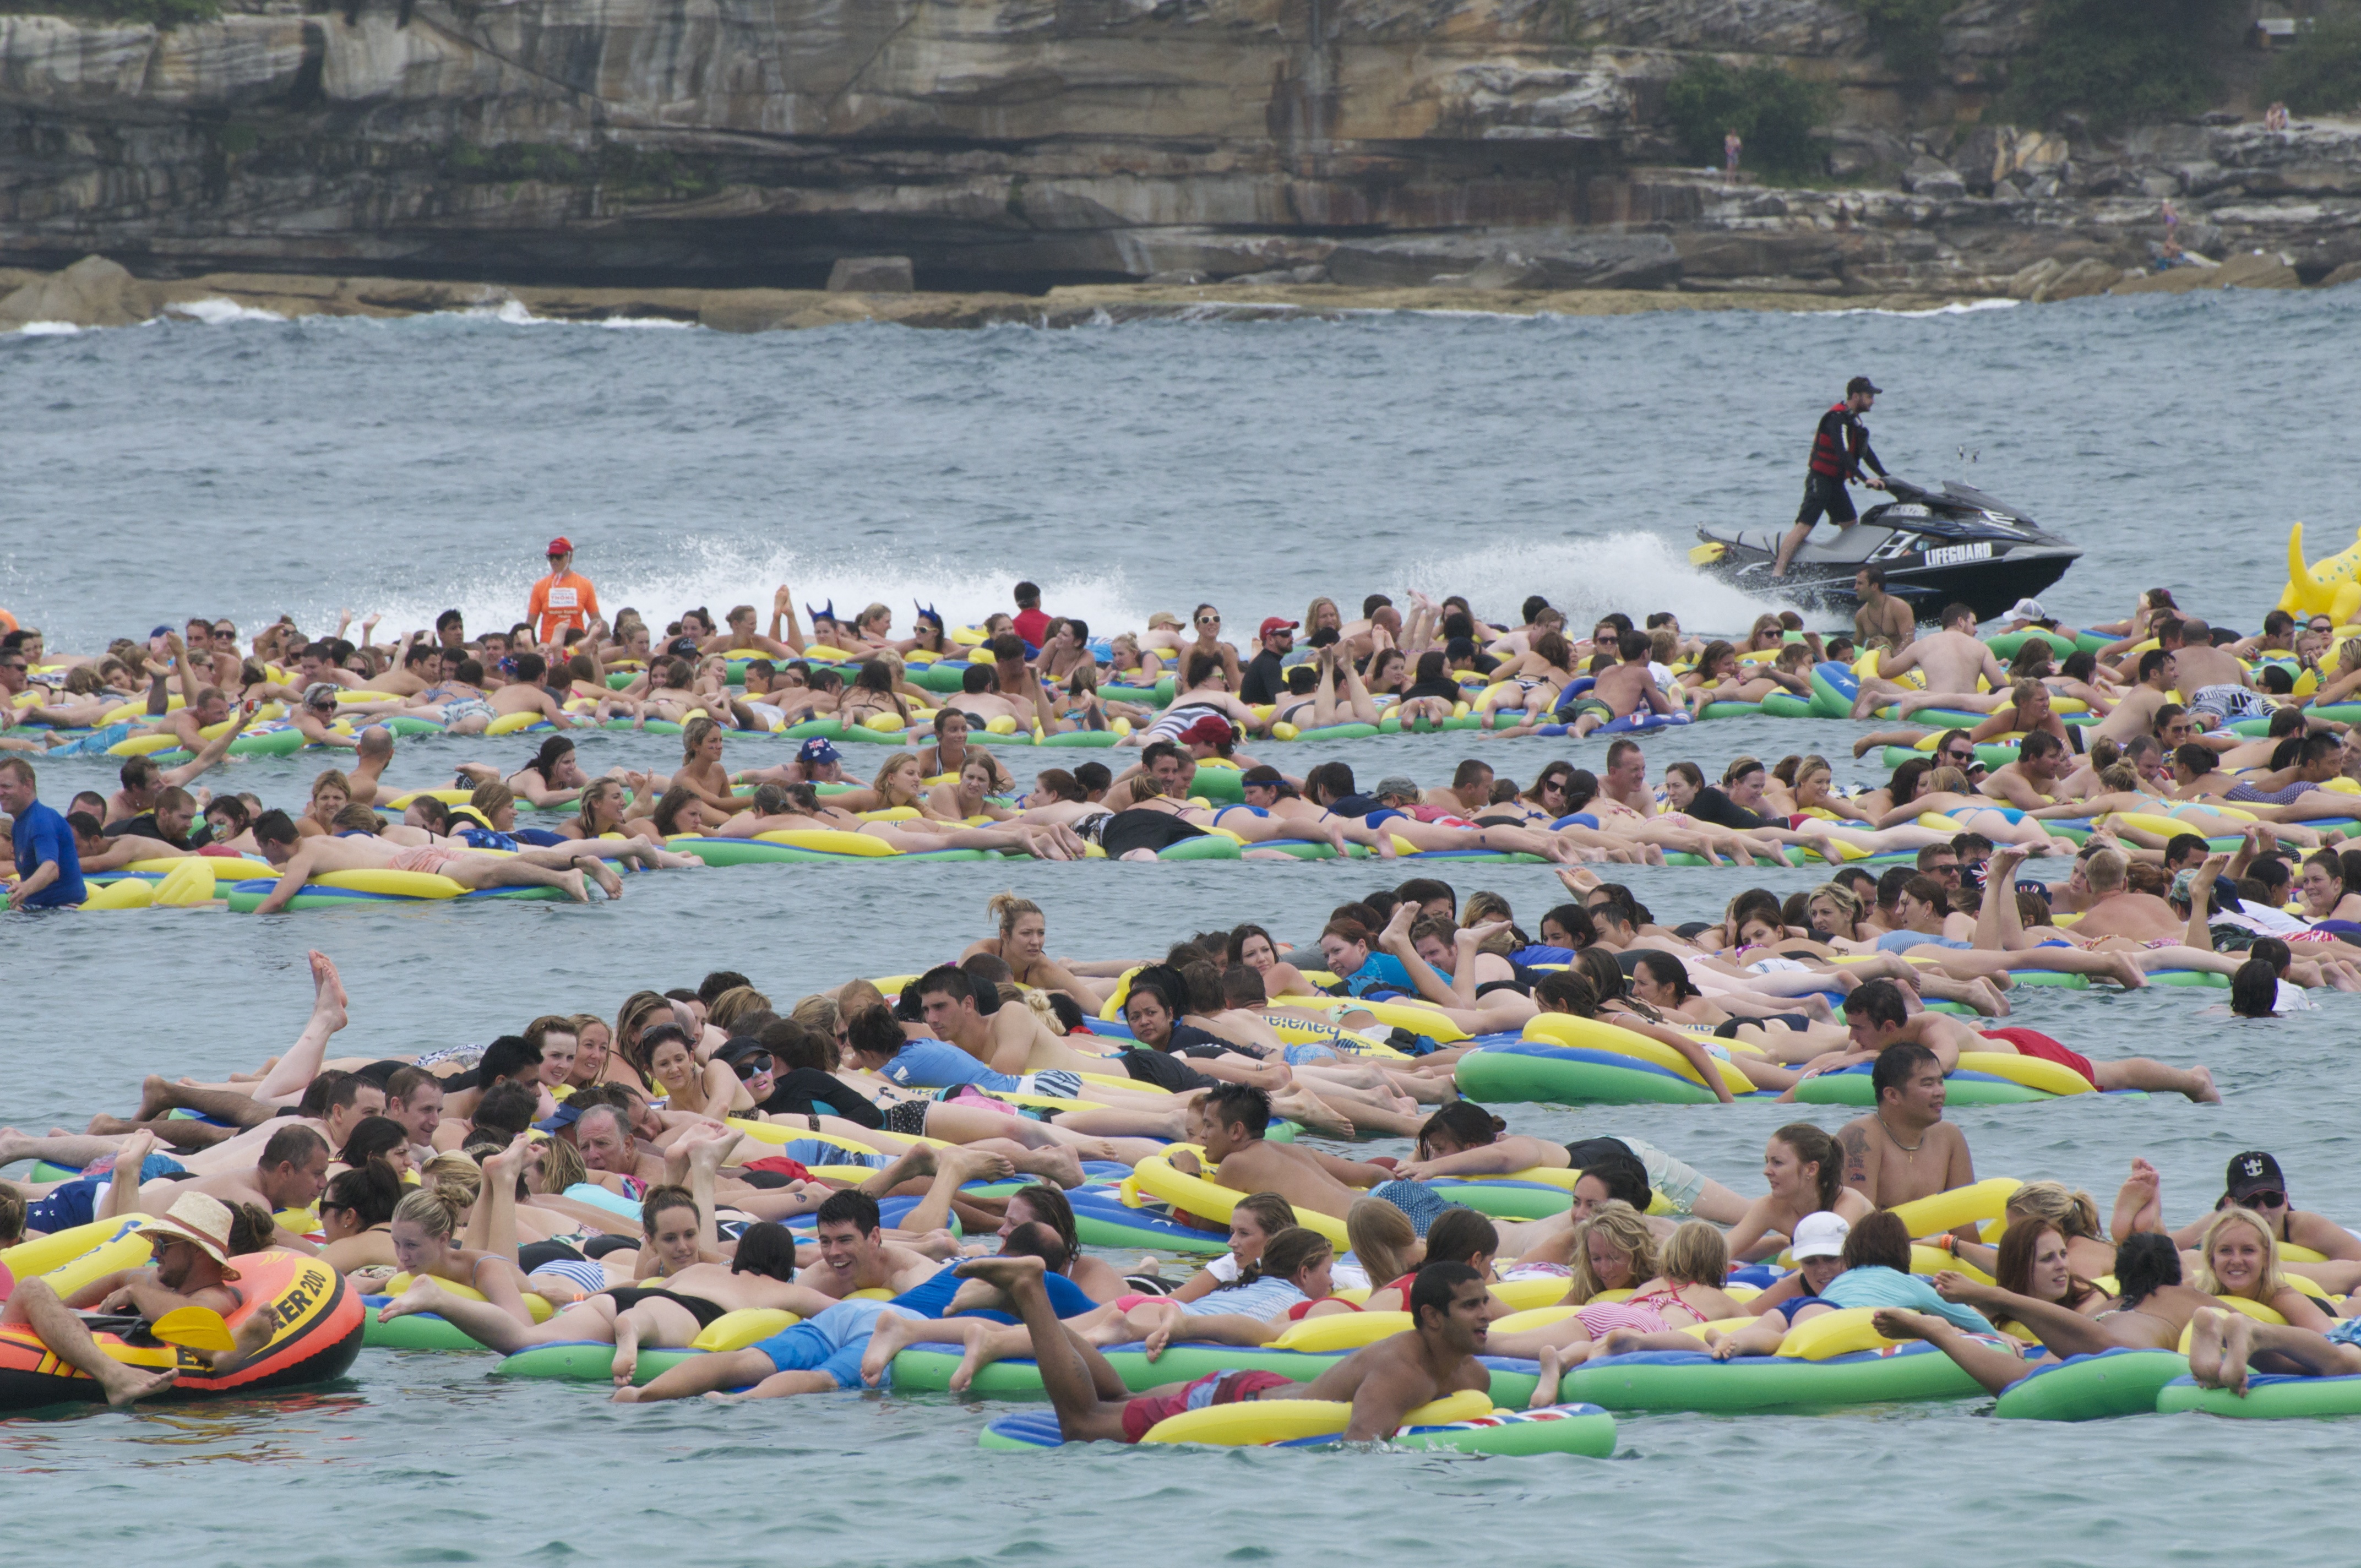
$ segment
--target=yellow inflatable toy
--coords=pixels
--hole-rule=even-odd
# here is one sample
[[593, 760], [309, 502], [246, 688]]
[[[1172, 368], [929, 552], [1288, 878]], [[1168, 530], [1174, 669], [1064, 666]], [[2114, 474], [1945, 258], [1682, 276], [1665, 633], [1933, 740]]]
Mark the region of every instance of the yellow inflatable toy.
[[2361, 619], [2361, 531], [2356, 532], [2356, 543], [2341, 553], [2307, 566], [2303, 554], [2303, 525], [2300, 521], [2291, 526], [2288, 544], [2289, 583], [2276, 607], [2300, 618], [2327, 612], [2337, 626], [2347, 626]]

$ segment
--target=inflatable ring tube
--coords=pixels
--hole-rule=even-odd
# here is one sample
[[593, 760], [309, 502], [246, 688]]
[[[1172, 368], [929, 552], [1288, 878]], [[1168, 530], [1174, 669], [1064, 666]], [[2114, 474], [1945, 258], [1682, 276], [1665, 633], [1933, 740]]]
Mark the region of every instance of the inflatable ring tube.
[[1891, 1210], [1913, 1237], [1938, 1235], [1970, 1223], [1980, 1223], [2002, 1218], [2008, 1201], [2024, 1184], [2014, 1178], [1990, 1178], [1971, 1185], [1897, 1205]]
[[328, 871], [312, 878], [306, 885], [381, 894], [395, 897], [422, 899], [445, 899], [456, 897], [471, 890], [458, 883], [438, 873], [381, 869]]
[[[1963, 1106], [2018, 1104], [2052, 1100], [2057, 1096], [2010, 1080], [1962, 1069], [1954, 1071], [1947, 1080], [1947, 1104]], [[1871, 1064], [1863, 1062], [1804, 1080], [1793, 1091], [1798, 1103], [1869, 1109], [1876, 1103], [1870, 1078]]]
[[[1566, 1453], [1596, 1458], [1611, 1457], [1618, 1435], [1613, 1418], [1595, 1406], [1575, 1403], [1532, 1409], [1495, 1407], [1489, 1413], [1457, 1421], [1401, 1427], [1389, 1438], [1389, 1447], [1523, 1457], [1549, 1453]], [[1054, 1413], [1037, 1409], [998, 1418], [979, 1433], [979, 1447], [1000, 1452], [1027, 1452], [1062, 1446], [1064, 1440]], [[1280, 1446], [1318, 1444], [1334, 1441], [1331, 1436], [1304, 1438]]]
[[1692, 720], [1687, 713], [1651, 714], [1643, 715], [1635, 713], [1602, 724], [1589, 732], [1594, 735], [1636, 733], [1687, 725]]
[[176, 734], [167, 731], [130, 737], [106, 747], [107, 754], [125, 757], [142, 755], [180, 749], [181, 744]]
[[[1524, 1040], [1625, 1055], [1664, 1068], [1705, 1089], [1708, 1087], [1687, 1059], [1669, 1046], [1604, 1021], [1566, 1014], [1544, 1013], [1526, 1021], [1521, 1036]], [[1728, 1091], [1734, 1096], [1755, 1093], [1755, 1087], [1733, 1064], [1717, 1059], [1715, 1064]]]
[[1818, 716], [1835, 718], [1850, 718], [1853, 703], [1859, 696], [1859, 678], [1850, 667], [1838, 661], [1823, 661], [1815, 666], [1808, 678], [1814, 696], [1814, 707]]
[[[848, 861], [853, 856], [789, 844], [753, 839], [712, 838], [699, 836], [678, 836], [666, 840], [666, 848], [695, 857], [710, 868], [757, 864], [802, 863]], [[883, 845], [883, 841], [872, 839], [867, 841]]]
[[[2217, 1295], [2214, 1299], [2221, 1307], [2237, 1311], [2259, 1322], [2279, 1325], [2286, 1324], [2285, 1317], [2271, 1307], [2239, 1297]], [[2184, 1329], [2176, 1347], [2184, 1356], [2189, 1353], [2193, 1336], [2193, 1320], [2191, 1324]]]
[[1808, 718], [1821, 716], [1816, 698], [1806, 698], [1789, 692], [1780, 691], [1767, 694], [1759, 705], [1763, 715], [1784, 718]]
[[118, 910], [148, 907], [155, 902], [155, 884], [134, 878], [126, 878], [94, 888], [78, 907], [87, 911]]
[[[536, 1324], [548, 1321], [556, 1310], [546, 1299], [526, 1291], [524, 1300], [529, 1314]], [[400, 1297], [413, 1281], [413, 1275], [404, 1272], [396, 1274], [385, 1281], [385, 1294], [389, 1299]], [[489, 1299], [474, 1288], [437, 1279], [444, 1290], [462, 1299], [480, 1301]], [[634, 1215], [640, 1211], [634, 1206]]]
[[[48, 1274], [99, 1247], [128, 1235], [132, 1229], [148, 1222], [146, 1214], [134, 1214], [89, 1223], [41, 1236], [0, 1250], [0, 1264], [17, 1278]], [[71, 1179], [79, 1173], [69, 1169], [55, 1177], [45, 1173], [43, 1167], [36, 1165], [31, 1180]]]
[[1269, 1343], [1272, 1348], [1314, 1353], [1356, 1350], [1385, 1338], [1411, 1330], [1415, 1326], [1411, 1313], [1406, 1310], [1343, 1312], [1296, 1321]]
[[852, 831], [823, 828], [796, 830], [776, 829], [756, 835], [755, 841], [787, 845], [803, 849], [826, 851], [833, 855], [866, 858], [889, 858], [900, 852], [892, 845], [878, 838]]
[[1193, 1257], [1209, 1257], [1227, 1251], [1227, 1231], [1213, 1232], [1185, 1225], [1153, 1210], [1126, 1208], [1109, 1187], [1091, 1186], [1069, 1193], [1080, 1240], [1086, 1245], [1139, 1251], [1186, 1254]]
[[1455, 1068], [1455, 1081], [1461, 1093], [1482, 1103], [1510, 1101], [1572, 1105], [1712, 1104], [1718, 1098], [1689, 1075], [1621, 1053], [1554, 1046], [1539, 1041], [1485, 1047], [1464, 1055]]
[[[282, 1321], [258, 1354], [229, 1373], [215, 1376], [203, 1354], [162, 1343], [129, 1344], [115, 1333], [97, 1332], [93, 1341], [112, 1358], [131, 1366], [158, 1371], [178, 1368], [179, 1378], [159, 1399], [180, 1400], [232, 1393], [252, 1394], [334, 1379], [348, 1371], [361, 1346], [365, 1307], [358, 1293], [316, 1257], [274, 1250], [233, 1257], [242, 1303], [225, 1318], [233, 1332], [265, 1304], [276, 1307]], [[56, 1360], [27, 1325], [0, 1326], [0, 1410], [26, 1409], [66, 1402], [98, 1402], [104, 1398], [97, 1380]]]
[[2115, 1348], [2093, 1354], [2082, 1354], [2040, 1368], [2002, 1391], [1994, 1413], [1998, 1418], [2072, 1422], [2153, 1412], [2158, 1409], [2159, 1397], [2166, 1385], [2188, 1378], [2188, 1359], [2176, 1352], [2150, 1349]]
[[[1235, 1205], [1246, 1194], [1178, 1170], [1164, 1155], [1151, 1155], [1140, 1159], [1132, 1175], [1117, 1187], [1126, 1207], [1141, 1207], [1143, 1191], [1201, 1218], [1227, 1222]], [[1349, 1245], [1342, 1219], [1299, 1207], [1297, 1213], [1298, 1223], [1319, 1234], [1341, 1248]]]
[[1544, 1184], [1499, 1181], [1463, 1182], [1445, 1178], [1429, 1182], [1431, 1190], [1452, 1203], [1475, 1210], [1496, 1219], [1531, 1221], [1564, 1213], [1571, 1205], [1571, 1194], [1562, 1188]]
[[1775, 1354], [1779, 1357], [1817, 1362], [1865, 1351], [1877, 1351], [1906, 1342], [1893, 1340], [1876, 1331], [1872, 1320], [1879, 1308], [1843, 1308], [1817, 1315], [1793, 1326], [1784, 1337]]
[[1982, 1073], [2059, 1097], [2098, 1092], [2093, 1083], [2059, 1063], [2014, 1053], [1963, 1051], [1959, 1054], [1958, 1070]]
[[1861, 1352], [1818, 1361], [1782, 1356], [1735, 1357], [1724, 1363], [1703, 1352], [1641, 1352], [1591, 1361], [1567, 1373], [1561, 1381], [1561, 1398], [1578, 1398], [1611, 1410], [1683, 1411], [1732, 1414], [1984, 1397], [1983, 1387], [1933, 1345], [1911, 1343], [1888, 1352]]
[[1044, 747], [1062, 749], [1102, 749], [1112, 748], [1118, 744], [1121, 737], [1111, 729], [1105, 730], [1073, 730], [1043, 737], [1037, 743]]
[[291, 727], [258, 732], [251, 728], [230, 743], [226, 753], [235, 756], [289, 756], [302, 749], [307, 742], [301, 730]]
[[489, 722], [483, 733], [489, 737], [502, 736], [533, 729], [550, 727], [545, 718], [535, 709], [498, 716]]
[[1466, 1041], [1472, 1038], [1440, 1012], [1414, 1003], [1354, 999], [1351, 1006], [1367, 1012], [1379, 1022], [1445, 1044]]
[[[1142, 1444], [1202, 1443], [1226, 1446], [1260, 1445], [1339, 1436], [1345, 1429], [1353, 1412], [1350, 1402], [1287, 1398], [1268, 1398], [1183, 1411], [1156, 1423], [1140, 1440]], [[1412, 1409], [1404, 1418], [1405, 1426], [1438, 1424], [1489, 1415], [1493, 1408], [1488, 1392], [1470, 1390], [1452, 1394]]]
[[1763, 713], [1762, 704], [1754, 702], [1719, 700], [1707, 703], [1697, 714], [1698, 718], [1712, 719], [1754, 716]]
[[[566, 1341], [535, 1345], [502, 1358], [492, 1370], [494, 1376], [543, 1380], [610, 1384], [615, 1344], [602, 1341]], [[631, 1378], [635, 1386], [644, 1386], [658, 1375], [705, 1352], [642, 1346]]]
[[2017, 631], [1998, 633], [1986, 641], [1995, 658], [2004, 663], [2014, 658], [2026, 643], [2036, 640], [2046, 641], [2060, 660], [2081, 650], [2079, 641], [2046, 628], [2033, 627]]
[[1301, 741], [1324, 742], [1373, 738], [1380, 733], [1379, 726], [1365, 723], [1349, 722], [1299, 729], [1295, 739]]
[[2158, 1390], [2153, 1409], [2161, 1413], [2198, 1412], [2235, 1419], [2257, 1420], [2323, 1418], [2361, 1414], [2361, 1376], [2311, 1377], [2257, 1375], [2250, 1376], [2247, 1394], [2242, 1398], [2225, 1389], [2202, 1387], [2185, 1376], [2167, 1383]]

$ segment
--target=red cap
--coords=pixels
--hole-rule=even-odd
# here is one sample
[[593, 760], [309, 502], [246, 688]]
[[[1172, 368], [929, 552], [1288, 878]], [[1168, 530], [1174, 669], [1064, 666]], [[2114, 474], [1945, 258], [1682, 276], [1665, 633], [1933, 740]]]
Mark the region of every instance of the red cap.
[[1299, 622], [1274, 617], [1267, 619], [1261, 624], [1258, 636], [1266, 637], [1278, 630], [1291, 630], [1297, 629]]
[[573, 554], [574, 547], [570, 540], [564, 536], [558, 536], [550, 542], [546, 553], [551, 556]]

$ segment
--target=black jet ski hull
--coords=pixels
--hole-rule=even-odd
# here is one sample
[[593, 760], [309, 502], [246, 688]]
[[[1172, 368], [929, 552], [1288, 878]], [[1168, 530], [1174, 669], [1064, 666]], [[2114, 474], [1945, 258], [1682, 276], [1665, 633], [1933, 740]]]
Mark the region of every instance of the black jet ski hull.
[[[1879, 562], [1886, 574], [1886, 592], [1909, 603], [1920, 621], [1932, 621], [1949, 603], [1963, 602], [1973, 608], [1980, 621], [2000, 618], [2021, 598], [2037, 597], [2059, 581], [2081, 552], [2073, 546], [2043, 546], [1982, 557], [1928, 563], [1917, 555]], [[1761, 552], [1733, 546], [1728, 554], [1703, 569], [1748, 593], [1781, 598], [1806, 607], [1850, 611], [1858, 607], [1853, 566], [1824, 567], [1798, 564], [1784, 580], [1771, 578], [1772, 557]], [[1973, 551], [1977, 545], [1935, 546], [1936, 550]]]
[[1953, 480], [1931, 491], [1888, 475], [1889, 500], [1872, 507], [1850, 527], [1822, 526], [1802, 545], [1784, 577], [1773, 579], [1771, 570], [1784, 530], [1697, 529], [1703, 543], [1691, 553], [1692, 565], [1752, 595], [1842, 611], [1858, 608], [1855, 576], [1865, 564], [1882, 568], [1887, 593], [1909, 604], [1920, 620], [1934, 620], [1949, 603], [1966, 603], [1981, 620], [2001, 617], [2020, 598], [2037, 596], [2058, 582], [2082, 552], [2015, 508]]

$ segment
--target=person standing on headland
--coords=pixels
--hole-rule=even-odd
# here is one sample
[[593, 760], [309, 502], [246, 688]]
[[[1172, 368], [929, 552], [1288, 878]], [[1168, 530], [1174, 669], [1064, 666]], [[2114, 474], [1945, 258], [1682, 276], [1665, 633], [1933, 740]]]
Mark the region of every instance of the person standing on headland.
[[557, 646], [567, 629], [586, 629], [599, 613], [595, 588], [588, 579], [571, 571], [573, 547], [569, 538], [560, 536], [552, 540], [547, 548], [550, 574], [533, 585], [528, 602], [527, 619], [534, 624], [536, 639], [544, 646]]
[[1726, 129], [1723, 144], [1725, 158], [1725, 183], [1733, 183], [1737, 180], [1742, 149], [1742, 139], [1735, 126]]
[[1840, 529], [1852, 525], [1858, 515], [1845, 487], [1854, 481], [1883, 490], [1886, 472], [1870, 447], [1868, 433], [1859, 416], [1872, 409], [1880, 389], [1865, 376], [1855, 376], [1848, 384], [1846, 397], [1821, 415], [1811, 449], [1804, 499], [1795, 524], [1783, 540], [1772, 574], [1773, 580], [1785, 576], [1792, 560], [1823, 513]]

